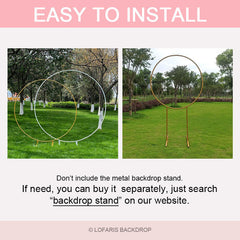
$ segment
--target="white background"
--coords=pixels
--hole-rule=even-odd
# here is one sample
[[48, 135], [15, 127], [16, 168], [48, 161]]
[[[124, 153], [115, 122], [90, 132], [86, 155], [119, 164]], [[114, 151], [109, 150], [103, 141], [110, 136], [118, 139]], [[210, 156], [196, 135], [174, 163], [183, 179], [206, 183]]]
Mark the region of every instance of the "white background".
[[[1, 85], [0, 92], [0, 139], [1, 143], [0, 166], [0, 220], [240, 220], [239, 202], [240, 196], [240, 176], [239, 172], [240, 166], [239, 158], [240, 152], [239, 142], [240, 138], [239, 130], [240, 114], [239, 88], [240, 64], [240, 29], [167, 29], [147, 28], [129, 29], [119, 28], [99, 29], [95, 28], [87, 29], [77, 29], [73, 28], [65, 29], [16, 29], [0, 29], [0, 81]], [[122, 123], [122, 114], [119, 110], [119, 159], [100, 160], [85, 159], [44, 160], [20, 159], [7, 159], [7, 48], [25, 48], [60, 47], [79, 48], [94, 47], [120, 48], [119, 68], [120, 92], [121, 96], [121, 47], [175, 48], [234, 48], [234, 98], [233, 121], [233, 159], [165, 159], [148, 159], [132, 160], [122, 159]], [[182, 175], [184, 180], [184, 184], [191, 185], [207, 185], [214, 184], [218, 186], [219, 192], [214, 195], [208, 194], [189, 197], [191, 204], [179, 206], [125, 206], [118, 208], [52, 208], [48, 195], [40, 194], [21, 194], [21, 184], [36, 185], [47, 185], [56, 183], [55, 178], [56, 174], [67, 175], [98, 175], [102, 174], [109, 175]], [[120, 106], [121, 110], [121, 100], [119, 100]]]

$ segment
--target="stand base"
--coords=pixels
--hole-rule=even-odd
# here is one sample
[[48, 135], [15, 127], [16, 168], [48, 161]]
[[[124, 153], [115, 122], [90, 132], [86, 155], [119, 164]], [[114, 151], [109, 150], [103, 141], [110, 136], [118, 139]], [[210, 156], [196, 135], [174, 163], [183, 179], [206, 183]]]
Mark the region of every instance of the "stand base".
[[168, 136], [166, 136], [166, 140], [165, 147], [169, 146], [168, 145]]
[[[190, 146], [190, 144], [189, 139], [190, 138], [186, 137], [186, 142], [188, 149]], [[168, 136], [166, 136], [165, 148], [166, 147], [168, 146]]]
[[[190, 146], [189, 138], [188, 135], [189, 137], [188, 133], [189, 135], [188, 124], [188, 108], [186, 108], [186, 142], [188, 149]], [[166, 108], [166, 138], [165, 147], [169, 146], [168, 145], [168, 108]]]
[[190, 145], [188, 136], [187, 135], [186, 140], [187, 146], [189, 149]]

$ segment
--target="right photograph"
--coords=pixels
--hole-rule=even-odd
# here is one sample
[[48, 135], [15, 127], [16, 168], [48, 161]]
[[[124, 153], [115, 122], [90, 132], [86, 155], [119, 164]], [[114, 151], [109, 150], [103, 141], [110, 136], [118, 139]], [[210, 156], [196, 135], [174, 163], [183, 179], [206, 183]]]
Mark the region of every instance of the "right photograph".
[[186, 159], [190, 158], [203, 159], [222, 158], [231, 159], [233, 150], [233, 138], [232, 134], [233, 130], [233, 125], [232, 121], [233, 113], [233, 49], [205, 48], [168, 49], [164, 48], [125, 48], [123, 51], [123, 158], [132, 159], [149, 159], [153, 158], [158, 159]]

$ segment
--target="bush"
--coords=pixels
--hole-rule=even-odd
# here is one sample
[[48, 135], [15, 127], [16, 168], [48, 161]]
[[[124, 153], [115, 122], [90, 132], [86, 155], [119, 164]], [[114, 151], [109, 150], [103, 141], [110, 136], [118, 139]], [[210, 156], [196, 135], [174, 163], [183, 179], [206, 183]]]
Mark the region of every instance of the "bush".
[[49, 108], [75, 108], [75, 103], [73, 102], [49, 102], [47, 106]]
[[[156, 99], [152, 100], [143, 102], [135, 101], [132, 102], [132, 109], [134, 112], [136, 108], [136, 110], [150, 109], [153, 107], [161, 105]], [[232, 102], [232, 98], [200, 98], [196, 101], [199, 102]], [[174, 98], [167, 98], [162, 100], [162, 103], [167, 104], [171, 104], [171, 106], [173, 106], [175, 105]], [[187, 98], [177, 99], [177, 103], [184, 102], [192, 102], [196, 99], [195, 98], [191, 98], [185, 99]], [[129, 112], [129, 104], [124, 104], [123, 107], [123, 112]], [[178, 104], [177, 106], [174, 107], [178, 107]]]
[[[47, 106], [47, 108], [76, 108], [75, 104], [76, 103], [68, 101], [70, 102], [49, 102]], [[91, 106], [91, 104], [81, 103], [80, 104], [80, 109], [83, 109], [90, 110]], [[107, 111], [113, 111], [114, 109], [114, 105], [107, 105]], [[99, 106], [99, 104], [94, 104], [95, 108], [95, 110], [97, 110]]]

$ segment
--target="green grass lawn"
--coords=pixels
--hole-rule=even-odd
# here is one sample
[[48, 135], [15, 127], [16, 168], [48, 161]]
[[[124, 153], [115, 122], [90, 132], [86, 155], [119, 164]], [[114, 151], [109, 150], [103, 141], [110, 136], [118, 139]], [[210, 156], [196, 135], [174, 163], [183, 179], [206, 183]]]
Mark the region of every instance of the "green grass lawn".
[[[14, 102], [10, 102], [8, 105], [8, 158], [74, 158], [78, 159], [87, 158], [118, 158], [118, 117], [117, 112], [112, 111], [108, 111], [104, 120], [102, 130], [99, 130], [89, 138], [83, 141], [77, 143], [62, 143], [58, 144], [58, 141], [54, 141], [53, 147], [51, 143], [43, 143], [39, 142], [36, 146], [37, 142], [31, 139], [22, 133], [15, 122], [13, 111]], [[74, 120], [75, 112], [77, 110], [71, 109], [64, 109], [60, 108], [52, 109], [45, 109], [41, 106], [37, 106], [37, 113], [39, 121], [46, 131], [55, 137], [60, 137], [70, 128]], [[98, 118], [97, 111], [91, 113], [87, 110], [79, 109], [78, 111], [76, 123], [71, 131], [61, 139], [64, 140], [76, 140], [88, 135], [98, 127]], [[23, 117], [19, 115], [19, 104], [18, 102], [16, 109], [18, 121], [23, 130], [30, 135], [41, 140], [50, 140], [51, 138], [44, 133], [37, 124], [32, 110], [31, 112], [29, 103], [25, 104]]]
[[139, 111], [131, 117], [126, 113], [124, 113], [123, 120], [123, 157], [126, 158], [232, 158], [232, 103], [217, 102], [213, 103], [206, 103], [196, 103], [190, 107], [188, 111], [189, 119], [189, 130], [190, 148], [186, 148], [186, 110], [169, 110], [169, 138], [168, 147], [165, 147], [166, 115], [166, 108], [161, 106], [150, 109]]

